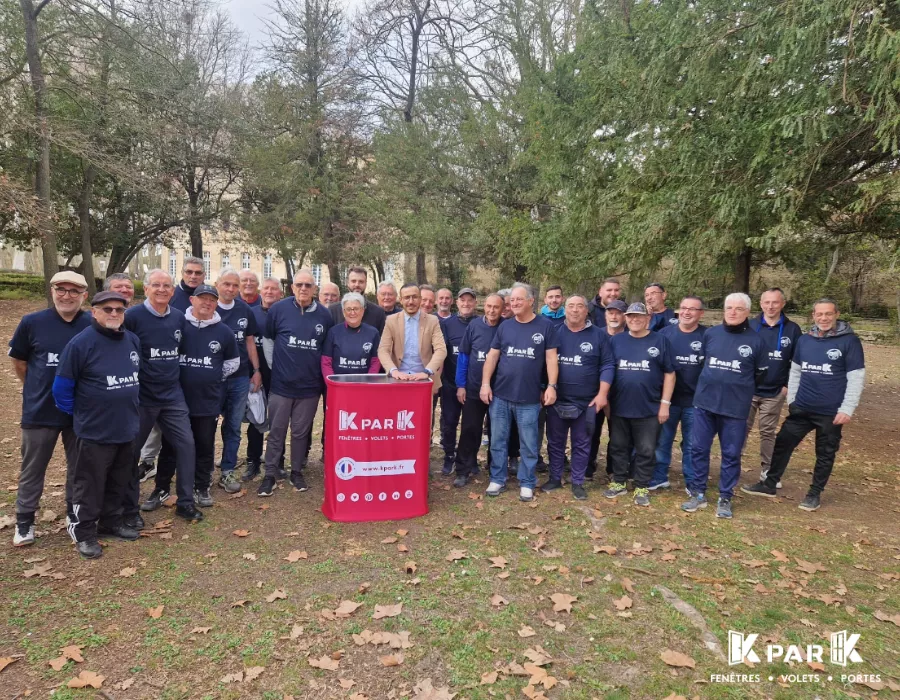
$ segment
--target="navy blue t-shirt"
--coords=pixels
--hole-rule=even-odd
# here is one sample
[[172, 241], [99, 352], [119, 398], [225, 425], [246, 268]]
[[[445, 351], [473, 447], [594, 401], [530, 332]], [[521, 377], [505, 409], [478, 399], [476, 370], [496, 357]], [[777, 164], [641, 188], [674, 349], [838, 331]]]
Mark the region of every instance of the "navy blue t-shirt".
[[380, 336], [376, 328], [362, 322], [359, 327], [355, 329], [349, 327], [345, 322], [334, 325], [327, 335], [322, 352], [323, 356], [332, 358], [332, 367], [334, 374], [363, 374], [368, 373], [372, 360], [377, 358]]
[[258, 332], [254, 337], [261, 371], [265, 380], [266, 375], [269, 370], [268, 364], [265, 358], [264, 354], [262, 341], [267, 320], [268, 308], [265, 308], [261, 305], [250, 307], [253, 313], [255, 325]]
[[726, 332], [724, 325], [718, 325], [707, 329], [704, 338], [706, 357], [698, 382], [694, 398], [694, 406], [729, 418], [746, 419], [756, 390], [755, 380], [756, 372], [766, 370], [768, 361], [765, 346], [761, 338], [749, 327], [739, 333]]
[[190, 416], [218, 416], [221, 410], [225, 389], [223, 378], [223, 361], [238, 357], [238, 348], [232, 331], [221, 322], [199, 328], [188, 321], [185, 326], [180, 355], [180, 379]]
[[801, 368], [801, 378], [794, 404], [797, 408], [811, 413], [831, 416], [836, 415], [843, 400], [847, 385], [847, 372], [865, 368], [863, 347], [857, 335], [851, 332], [843, 335], [826, 338], [816, 338], [808, 334], [802, 335], [797, 344], [793, 359]]
[[61, 354], [68, 342], [91, 324], [91, 314], [80, 310], [70, 323], [65, 321], [53, 307], [23, 316], [10, 341], [8, 353], [10, 357], [27, 363], [26, 376], [22, 391], [22, 427], [27, 428], [32, 426], [65, 427], [72, 424], [71, 416], [62, 412], [56, 407], [51, 391]]
[[75, 381], [74, 404], [74, 431], [80, 439], [100, 443], [125, 443], [134, 440], [139, 430], [139, 415], [138, 411], [140, 387], [141, 345], [137, 336], [127, 330], [117, 337], [111, 337], [91, 325], [73, 338], [63, 351], [56, 375]]
[[321, 370], [321, 355], [326, 336], [333, 323], [329, 310], [315, 301], [303, 312], [298, 306], [294, 297], [280, 301], [269, 308], [264, 336], [274, 341], [271, 392], [286, 398], [308, 398], [321, 395], [324, 387]]
[[458, 356], [463, 338], [468, 327], [477, 317], [473, 316], [463, 320], [458, 314], [454, 314], [446, 319], [439, 319], [447, 348], [447, 356], [444, 362], [441, 378], [443, 385], [455, 390], [456, 386], [455, 381]]
[[492, 341], [491, 348], [500, 350], [500, 356], [493, 380], [493, 392], [496, 397], [512, 402], [532, 404], [539, 403], [544, 380], [546, 363], [545, 351], [558, 348], [552, 323], [545, 317], [538, 315], [528, 323], [522, 323], [513, 318], [501, 323]]
[[673, 353], [676, 375], [676, 383], [672, 398], [672, 404], [680, 407], [692, 407], [697, 384], [703, 365], [705, 353], [704, 344], [705, 326], [700, 325], [693, 331], [689, 333], [684, 333], [676, 323], [666, 327], [660, 332], [668, 340]]
[[649, 330], [658, 332], [667, 326], [677, 324], [677, 318], [673, 310], [667, 307], [661, 312], [652, 314]]
[[170, 302], [170, 306], [184, 313], [191, 305], [190, 298], [193, 294], [194, 289], [186, 286], [183, 281], [176, 285], [174, 294]]
[[574, 332], [564, 323], [554, 330], [558, 345], [559, 375], [558, 379], [557, 400], [585, 407], [597, 396], [601, 380], [612, 384], [615, 376], [614, 363], [609, 337], [605, 330], [599, 328], [588, 322], [587, 326], [580, 331]]
[[801, 327], [782, 314], [780, 322], [774, 326], [769, 326], [762, 315], [750, 322], [752, 328], [763, 340], [768, 355], [768, 368], [764, 381], [756, 388], [757, 396], [769, 398], [777, 396], [788, 384], [791, 363], [797, 342], [802, 334]]
[[468, 366], [466, 372], [466, 385], [467, 397], [474, 398], [479, 398], [484, 365], [494, 337], [501, 323], [492, 326], [487, 323], [483, 317], [477, 317], [468, 326], [459, 347], [459, 352], [468, 355]]
[[183, 313], [170, 305], [168, 314], [161, 317], [157, 316], [147, 308], [144, 303], [126, 310], [124, 326], [138, 337], [141, 345], [142, 359], [140, 370], [140, 401], [143, 406], [157, 406], [184, 401], [183, 393], [179, 381], [179, 349], [186, 321]]
[[251, 307], [239, 298], [235, 298], [232, 309], [225, 309], [218, 305], [216, 310], [220, 317], [222, 322], [232, 330], [237, 343], [240, 360], [240, 366], [237, 372], [231, 376], [236, 377], [241, 376], [245, 377], [251, 374], [245, 337], [261, 335], [256, 323], [256, 317]]
[[667, 339], [659, 333], [652, 332], [641, 338], [635, 338], [627, 331], [611, 337], [611, 346], [615, 362], [616, 372], [610, 396], [610, 406], [612, 415], [624, 418], [645, 418], [658, 415], [665, 374], [675, 372], [675, 366], [672, 351]]

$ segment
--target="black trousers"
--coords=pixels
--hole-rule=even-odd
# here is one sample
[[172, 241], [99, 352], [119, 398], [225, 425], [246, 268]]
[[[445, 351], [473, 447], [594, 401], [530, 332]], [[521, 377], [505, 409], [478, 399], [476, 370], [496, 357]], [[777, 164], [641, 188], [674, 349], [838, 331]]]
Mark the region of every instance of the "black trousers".
[[[586, 476], [593, 477], [596, 470], [603, 424], [606, 414], [602, 411], [597, 414], [594, 430], [591, 436], [591, 445]], [[612, 465], [607, 451], [606, 468], [606, 474], [612, 474]]]
[[841, 442], [843, 425], [833, 425], [834, 416], [809, 413], [796, 408], [792, 404], [789, 408], [789, 414], [782, 425], [776, 438], [771, 465], [765, 483], [774, 489], [785, 472], [794, 450], [811, 431], [815, 430], [815, 439], [816, 459], [809, 493], [820, 495], [827, 484], [833, 469], [835, 459]]
[[488, 406], [477, 397], [467, 396], [466, 401], [462, 406], [461, 415], [461, 427], [456, 456], [456, 476], [466, 476], [478, 472], [477, 454], [480, 449], [485, 421], [488, 414]]
[[625, 418], [612, 415], [609, 419], [610, 439], [608, 449], [608, 458], [612, 464], [614, 482], [625, 483], [628, 478], [633, 456], [634, 488], [648, 488], [655, 468], [655, 450], [661, 426], [657, 416], [642, 418]]
[[441, 444], [446, 457], [451, 458], [455, 457], [457, 446], [457, 429], [459, 425], [463, 406], [456, 397], [457, 387], [449, 384], [442, 384], [440, 389], [441, 413], [440, 427], [441, 431]]
[[98, 443], [77, 439], [75, 464], [69, 467], [72, 471], [72, 506], [67, 531], [76, 543], [97, 538], [97, 524], [110, 528], [120, 526], [123, 519], [123, 503], [126, 491], [136, 472], [136, 464], [134, 460], [135, 443]]

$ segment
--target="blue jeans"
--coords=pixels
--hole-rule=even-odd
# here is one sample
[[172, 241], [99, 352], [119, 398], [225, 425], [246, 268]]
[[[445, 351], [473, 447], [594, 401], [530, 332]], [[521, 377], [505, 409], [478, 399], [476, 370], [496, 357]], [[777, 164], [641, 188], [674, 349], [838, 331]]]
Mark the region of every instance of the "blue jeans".
[[538, 416], [541, 407], [540, 403], [528, 404], [510, 402], [495, 396], [489, 406], [491, 429], [490, 451], [491, 453], [490, 482], [505, 485], [508, 477], [508, 446], [511, 423], [514, 417], [518, 430], [520, 449], [520, 458], [518, 472], [518, 479], [521, 487], [536, 488], [536, 474], [538, 443]]
[[693, 481], [693, 466], [691, 453], [694, 412], [693, 407], [682, 407], [671, 405], [669, 419], [663, 424], [655, 452], [656, 465], [650, 486], [655, 486], [664, 482], [668, 481], [668, 474], [671, 461], [673, 444], [676, 436], [676, 431], [680, 421], [681, 424], [682, 471], [686, 487]]
[[240, 376], [232, 376], [226, 382], [226, 387], [222, 410], [223, 421], [221, 427], [221, 434], [223, 442], [223, 451], [220, 466], [223, 475], [233, 471], [236, 466], [238, 452], [241, 440], [241, 428], [243, 419], [245, 415], [250, 383], [250, 377], [244, 374]]
[[720, 496], [730, 500], [739, 479], [741, 468], [741, 455], [746, 435], [746, 419], [733, 418], [711, 412], [695, 407], [692, 441], [692, 459], [694, 472], [692, 481], [688, 487], [692, 493], [705, 493], [710, 470], [710, 454], [713, 441], [717, 434], [719, 438], [721, 455], [719, 487]]

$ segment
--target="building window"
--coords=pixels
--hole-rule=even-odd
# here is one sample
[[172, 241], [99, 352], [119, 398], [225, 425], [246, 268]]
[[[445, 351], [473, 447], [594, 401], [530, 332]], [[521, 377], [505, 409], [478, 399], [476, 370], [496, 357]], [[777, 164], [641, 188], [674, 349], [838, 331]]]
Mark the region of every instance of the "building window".
[[224, 270], [224, 268], [230, 267], [230, 256], [228, 252], [221, 252], [221, 266]]
[[177, 272], [177, 252], [174, 250], [170, 250], [169, 255], [168, 271], [170, 275], [174, 280]]
[[314, 279], [316, 285], [319, 286], [321, 283], [321, 277], [322, 267], [319, 263], [312, 266], [312, 272]]
[[245, 270], [249, 270], [251, 266], [251, 255], [247, 252], [243, 252], [241, 256], [241, 268]]
[[203, 260], [204, 272], [205, 281], [208, 282], [211, 277], [211, 257], [209, 251], [204, 251], [202, 255]]
[[[267, 253], [264, 258], [263, 269], [263, 274], [264, 278], [271, 277], [273, 273], [272, 260], [272, 255]], [[245, 254], [248, 259], [250, 254]]]

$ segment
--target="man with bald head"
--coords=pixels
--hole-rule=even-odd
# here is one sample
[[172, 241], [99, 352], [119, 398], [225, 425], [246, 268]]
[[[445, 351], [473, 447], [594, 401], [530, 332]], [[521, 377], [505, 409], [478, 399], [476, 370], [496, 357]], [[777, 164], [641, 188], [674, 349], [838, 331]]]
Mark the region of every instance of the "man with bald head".
[[[171, 448], [175, 462], [177, 500], [176, 515], [191, 521], [204, 519], [202, 513], [195, 507], [193, 491], [195, 472], [195, 444], [190, 425], [188, 408], [180, 385], [180, 353], [185, 323], [185, 314], [169, 305], [175, 288], [171, 275], [160, 269], [152, 269], [146, 274], [144, 282], [145, 300], [142, 304], [129, 308], [125, 315], [124, 327], [139, 338], [141, 349], [139, 380], [139, 429], [135, 440], [134, 471], [123, 501], [124, 525], [140, 530], [144, 524], [138, 509], [155, 510], [169, 497], [168, 484], [158, 483], [146, 501], [139, 506], [140, 491], [138, 465], [140, 450], [155, 424], [159, 426], [165, 445]], [[157, 477], [162, 479], [164, 475], [158, 472]]]
[[259, 497], [273, 496], [279, 472], [280, 462], [284, 454], [287, 431], [291, 430], [291, 468], [290, 481], [297, 492], [307, 491], [303, 470], [313, 423], [324, 385], [321, 369], [322, 350], [327, 332], [334, 324], [330, 312], [315, 299], [315, 281], [311, 271], [302, 268], [294, 275], [293, 286], [294, 296], [274, 304], [267, 314], [263, 346], [267, 361], [271, 369], [271, 390], [268, 404], [270, 429], [265, 456], [265, 476], [257, 491]]
[[340, 297], [340, 290], [337, 284], [330, 282], [324, 282], [320, 287], [318, 295], [318, 302], [327, 308], [339, 301]]

